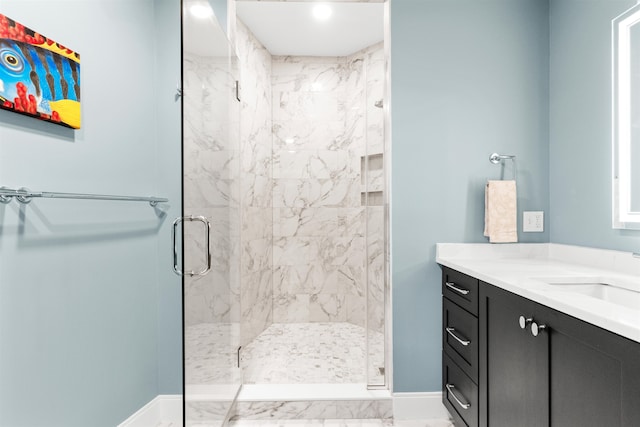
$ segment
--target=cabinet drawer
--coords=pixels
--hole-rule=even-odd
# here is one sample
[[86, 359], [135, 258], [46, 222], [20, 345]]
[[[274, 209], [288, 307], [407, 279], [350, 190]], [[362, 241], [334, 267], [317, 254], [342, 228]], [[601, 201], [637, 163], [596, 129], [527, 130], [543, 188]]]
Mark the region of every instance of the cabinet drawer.
[[443, 352], [443, 402], [453, 417], [456, 425], [461, 426], [478, 427], [478, 386]]
[[442, 291], [442, 295], [449, 299], [476, 316], [478, 315], [478, 280], [472, 277], [443, 266]]
[[478, 319], [471, 314], [450, 301], [446, 298], [443, 298], [443, 349], [453, 360], [457, 365], [463, 369], [476, 384], [478, 383]]

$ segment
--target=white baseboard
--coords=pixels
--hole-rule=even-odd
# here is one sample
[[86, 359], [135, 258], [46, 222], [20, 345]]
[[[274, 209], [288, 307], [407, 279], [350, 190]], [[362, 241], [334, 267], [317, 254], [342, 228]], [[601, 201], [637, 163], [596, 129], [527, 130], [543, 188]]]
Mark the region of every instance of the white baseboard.
[[442, 403], [442, 392], [428, 392], [424, 393], [393, 393], [393, 409], [394, 419], [399, 420], [418, 420], [441, 419], [449, 419], [450, 415], [445, 407]]
[[178, 426], [182, 424], [182, 395], [158, 395], [117, 427], [155, 427], [162, 424], [171, 424]]

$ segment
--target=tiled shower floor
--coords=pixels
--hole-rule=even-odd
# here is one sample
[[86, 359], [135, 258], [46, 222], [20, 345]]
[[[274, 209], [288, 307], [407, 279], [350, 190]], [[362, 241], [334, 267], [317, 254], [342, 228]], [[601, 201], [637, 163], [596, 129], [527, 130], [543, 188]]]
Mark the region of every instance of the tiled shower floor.
[[[273, 324], [241, 350], [244, 384], [333, 384], [364, 383], [366, 362], [365, 329], [349, 323], [299, 323], [295, 324]], [[228, 367], [236, 362], [236, 350], [230, 351], [229, 342], [238, 342], [238, 325], [224, 324], [201, 324], [186, 328], [185, 334], [186, 355], [185, 360], [186, 384], [212, 384], [229, 382], [230, 376]], [[396, 427], [453, 427], [449, 420], [395, 421], [388, 419], [328, 419], [324, 420], [286, 419], [272, 419], [268, 420], [242, 419], [232, 421], [229, 427]], [[383, 377], [377, 368], [383, 366], [383, 334], [371, 333], [369, 338], [372, 351], [371, 360], [370, 379], [381, 382]], [[216, 424], [199, 423], [198, 426], [212, 426]]]
[[[272, 324], [241, 351], [241, 357], [245, 384], [334, 383], [367, 383], [365, 376], [366, 350], [365, 343], [365, 328], [344, 322], [342, 323], [306, 323]], [[383, 378], [379, 368], [383, 366], [383, 334], [370, 332], [371, 345], [370, 370], [371, 379], [377, 383], [382, 383]]]
[[[366, 361], [365, 328], [348, 323], [328, 323], [315, 323], [272, 324], [241, 350], [241, 365], [243, 369], [243, 383], [248, 384], [276, 384], [357, 383], [367, 383], [365, 372]], [[185, 377], [187, 384], [209, 384], [234, 382], [233, 371], [228, 368], [236, 364], [236, 348], [230, 348], [229, 342], [238, 342], [238, 324], [200, 324], [187, 327], [185, 334]], [[384, 380], [379, 368], [383, 367], [383, 334], [370, 331], [369, 381], [379, 384]]]
[[239, 332], [239, 325], [235, 323], [204, 323], [185, 327], [185, 349], [184, 353], [185, 373], [185, 384], [227, 384], [240, 382], [239, 374], [229, 367], [237, 365], [236, 346], [230, 343], [238, 342]]

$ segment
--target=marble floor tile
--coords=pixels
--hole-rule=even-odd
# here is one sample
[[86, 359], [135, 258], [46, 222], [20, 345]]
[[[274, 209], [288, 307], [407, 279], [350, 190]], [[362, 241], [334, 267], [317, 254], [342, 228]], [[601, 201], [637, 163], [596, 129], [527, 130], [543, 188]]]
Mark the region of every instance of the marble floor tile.
[[185, 372], [185, 384], [209, 384], [232, 383], [240, 380], [233, 377], [235, 373], [233, 369], [237, 362], [236, 350], [238, 345], [231, 345], [239, 340], [239, 324], [235, 323], [203, 323], [185, 327], [185, 352], [184, 356]]
[[[280, 323], [272, 324], [249, 344], [242, 349], [241, 364], [243, 368], [243, 383], [248, 384], [276, 383], [280, 384], [301, 383], [366, 383], [365, 373], [366, 353], [364, 328], [347, 322], [320, 322], [318, 323]], [[383, 349], [381, 333], [370, 333], [371, 347]], [[371, 367], [383, 367], [383, 353], [371, 356]], [[377, 369], [369, 369], [377, 374], [370, 379], [374, 381], [382, 382], [382, 376]]]
[[[241, 362], [244, 384], [285, 384], [300, 383], [305, 384], [328, 383], [363, 383], [367, 381], [365, 377], [366, 351], [365, 328], [346, 322], [320, 322], [316, 323], [277, 323], [271, 325], [241, 350]], [[238, 341], [240, 325], [225, 323], [205, 323], [186, 327], [185, 332], [185, 378], [187, 384], [214, 384], [235, 382], [236, 347], [230, 344]], [[369, 337], [371, 350], [369, 372], [369, 381], [382, 384], [384, 378], [378, 369], [383, 366], [383, 334], [371, 331]]]

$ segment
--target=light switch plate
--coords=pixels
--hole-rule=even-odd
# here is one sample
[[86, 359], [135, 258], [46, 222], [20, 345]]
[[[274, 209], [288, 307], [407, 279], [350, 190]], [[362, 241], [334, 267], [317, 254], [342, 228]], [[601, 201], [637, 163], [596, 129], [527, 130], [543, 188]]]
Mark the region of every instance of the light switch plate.
[[523, 232], [544, 232], [544, 211], [524, 211], [523, 214]]

